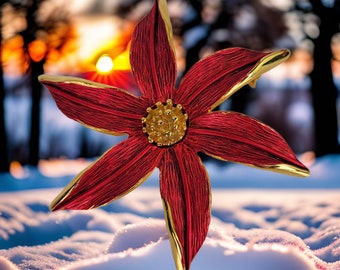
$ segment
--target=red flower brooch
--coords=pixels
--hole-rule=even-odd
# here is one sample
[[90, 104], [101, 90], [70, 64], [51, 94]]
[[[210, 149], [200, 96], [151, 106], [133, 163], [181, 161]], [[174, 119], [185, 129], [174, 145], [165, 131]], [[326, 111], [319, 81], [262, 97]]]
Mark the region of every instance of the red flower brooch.
[[166, 0], [156, 0], [151, 10], [134, 29], [131, 42], [130, 61], [134, 77], [141, 91], [141, 96], [137, 97], [122, 89], [73, 77], [42, 75], [38, 78], [51, 92], [60, 110], [67, 116], [93, 129], [114, 135], [128, 134], [128, 138], [107, 151], [95, 162], [79, 174], [56, 198], [51, 205], [51, 210], [68, 209], [87, 209], [101, 206], [121, 197], [139, 186], [157, 166], [160, 172], [160, 192], [163, 203], [166, 223], [177, 269], [189, 269], [191, 262], [205, 240], [210, 222], [211, 192], [208, 175], [198, 155], [201, 152], [219, 159], [300, 176], [307, 176], [309, 171], [296, 157], [285, 141], [276, 131], [254, 119], [240, 113], [225, 111], [211, 111], [217, 106], [246, 84], [253, 84], [262, 74], [285, 60], [289, 57], [289, 51], [261, 52], [240, 48], [234, 48], [222, 50], [196, 63], [184, 77], [179, 87], [175, 90], [176, 67], [171, 25], [167, 9]]

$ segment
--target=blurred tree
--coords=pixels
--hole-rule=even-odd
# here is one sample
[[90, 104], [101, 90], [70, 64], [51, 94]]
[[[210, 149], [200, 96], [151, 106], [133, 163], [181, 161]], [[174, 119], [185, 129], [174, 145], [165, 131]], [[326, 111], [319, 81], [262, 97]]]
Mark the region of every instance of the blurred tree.
[[[229, 47], [243, 47], [258, 50], [263, 50], [270, 49], [278, 45], [279, 41], [287, 35], [287, 28], [284, 16], [284, 12], [272, 6], [264, 5], [260, 0], [241, 0], [235, 1], [213, 0], [187, 0], [193, 10], [188, 17], [183, 19], [183, 25], [177, 26], [179, 35], [183, 36], [183, 42], [186, 52], [186, 67], [184, 74], [200, 59], [215, 51]], [[231, 97], [231, 110], [240, 112], [244, 112], [248, 99], [248, 94], [249, 86], [245, 86], [243, 90], [236, 93]]]
[[319, 17], [320, 21], [319, 27], [320, 33], [318, 37], [314, 40], [314, 68], [311, 74], [312, 85], [311, 90], [313, 99], [315, 131], [315, 152], [316, 156], [320, 156], [335, 153], [340, 153], [340, 148], [338, 138], [337, 110], [336, 105], [338, 91], [334, 83], [331, 66], [332, 53], [330, 44], [332, 36], [340, 31], [339, 27], [340, 23], [340, 0], [335, 0], [333, 5], [328, 6], [324, 5], [322, 0], [311, 0], [313, 8], [313, 12]]
[[[287, 47], [293, 50], [309, 40], [314, 43], [314, 68], [310, 75], [312, 84], [311, 91], [314, 113], [314, 127], [315, 149], [316, 157], [331, 153], [339, 153], [340, 149], [338, 140], [339, 128], [338, 129], [336, 102], [338, 92], [333, 81], [331, 66], [331, 50], [330, 45], [331, 37], [339, 31], [340, 15], [340, 0], [313, 0], [277, 1], [241, 0], [235, 1], [213, 0], [187, 0], [194, 11], [189, 13], [190, 15], [181, 28], [185, 47], [187, 51], [186, 71], [203, 56], [220, 49], [230, 46], [239, 46], [259, 50], [270, 49], [274, 47]], [[243, 112], [247, 101], [247, 91], [242, 90], [236, 93], [232, 98], [231, 110]]]
[[40, 103], [42, 91], [42, 86], [38, 80], [38, 76], [44, 73], [44, 65], [46, 54], [46, 49], [43, 42], [39, 45], [36, 39], [37, 32], [39, 29], [37, 18], [37, 14], [39, 7], [43, 0], [34, 0], [27, 7], [25, 19], [26, 19], [27, 27], [21, 32], [24, 42], [24, 48], [28, 54], [30, 61], [30, 71], [31, 105], [31, 124], [29, 146], [29, 152], [28, 163], [31, 165], [37, 165], [39, 160], [39, 155], [40, 125]]
[[[285, 23], [284, 16], [284, 12], [272, 6], [264, 5], [262, 1], [256, 0], [240, 0], [236, 1], [214, 0], [185, 0], [190, 7], [182, 20], [175, 19], [175, 34], [181, 36], [183, 40], [183, 45], [186, 52], [186, 57], [185, 61], [186, 65], [183, 75], [198, 61], [203, 58], [216, 51], [230, 47], [243, 47], [256, 50], [263, 50], [270, 49], [278, 45], [279, 40], [286, 36], [288, 28]], [[248, 102], [250, 86], [245, 86], [242, 90], [232, 95], [229, 100], [231, 110], [244, 113]], [[207, 159], [206, 155], [200, 154], [203, 160]]]
[[76, 39], [75, 31], [63, 6], [56, 6], [56, 3], [48, 0], [35, 0], [21, 1], [11, 0], [6, 3], [11, 6], [14, 12], [24, 23], [17, 29], [12, 30], [13, 36], [20, 35], [23, 41], [23, 50], [26, 60], [27, 69], [26, 71], [30, 76], [31, 104], [31, 123], [29, 143], [29, 154], [27, 162], [32, 165], [37, 165], [39, 160], [40, 122], [41, 114], [40, 107], [40, 103], [42, 92], [42, 86], [38, 80], [38, 76], [44, 72], [44, 64], [48, 61], [57, 61], [66, 50], [73, 50], [76, 48], [68, 45]]
[[[0, 150], [1, 148], [0, 155], [0, 172], [5, 172], [9, 171], [8, 149], [7, 148], [7, 137], [5, 125], [5, 113], [4, 108], [5, 94], [5, 90], [3, 76], [3, 72], [2, 65], [0, 64]], [[0, 62], [1, 64], [2, 62], [2, 56], [1, 51], [2, 45], [1, 40], [2, 42], [2, 25], [1, 21], [2, 15], [2, 5], [1, 4], [0, 9]]]

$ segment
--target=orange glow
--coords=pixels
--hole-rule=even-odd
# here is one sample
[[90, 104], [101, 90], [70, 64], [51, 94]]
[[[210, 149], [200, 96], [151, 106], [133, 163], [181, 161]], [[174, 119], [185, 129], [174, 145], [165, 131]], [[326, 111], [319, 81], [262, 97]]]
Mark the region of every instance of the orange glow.
[[32, 41], [28, 46], [28, 50], [30, 57], [33, 61], [38, 62], [42, 60], [46, 55], [47, 51], [47, 46], [45, 42], [40, 40], [34, 40], [36, 41]]
[[24, 44], [23, 39], [21, 36], [17, 35], [2, 44], [2, 60], [5, 62], [9, 61], [13, 55], [14, 54], [21, 50], [22, 52], [23, 44]]
[[19, 34], [2, 41], [1, 54], [2, 65], [4, 73], [13, 76], [20, 76], [27, 73], [31, 62], [38, 62], [44, 60], [44, 70], [64, 74], [75, 72], [79, 72], [79, 60], [75, 57], [78, 47], [77, 41], [78, 35], [77, 29], [72, 24], [60, 23], [52, 29], [44, 29], [37, 32], [38, 39], [30, 42], [26, 49], [23, 37]]
[[10, 173], [14, 178], [19, 179], [23, 179], [23, 178], [27, 177], [27, 173], [22, 165], [17, 161], [14, 161], [10, 163]]
[[[131, 36], [132, 32], [134, 28], [134, 24], [130, 22], [124, 22], [116, 36], [96, 49], [96, 51], [85, 60], [85, 70], [91, 70], [91, 66], [96, 65], [103, 55], [107, 55], [112, 59], [114, 70], [131, 70], [129, 59], [129, 52]], [[99, 71], [97, 66], [95, 70]]]
[[130, 51], [129, 48], [115, 58], [113, 59], [113, 63], [116, 70], [131, 70], [131, 68], [129, 58]]
[[28, 60], [23, 48], [24, 44], [23, 38], [19, 35], [17, 35], [5, 41], [4, 43], [3, 41], [1, 54], [2, 66], [5, 73], [13, 75], [21, 75], [25, 73], [28, 67]]

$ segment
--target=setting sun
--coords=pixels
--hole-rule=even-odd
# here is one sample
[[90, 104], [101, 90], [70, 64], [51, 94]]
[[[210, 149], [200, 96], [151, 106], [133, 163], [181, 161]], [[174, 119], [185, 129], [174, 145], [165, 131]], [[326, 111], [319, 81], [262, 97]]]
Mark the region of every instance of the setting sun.
[[108, 55], [102, 55], [98, 60], [96, 64], [96, 70], [102, 73], [107, 73], [113, 70], [114, 65], [112, 60], [110, 56]]

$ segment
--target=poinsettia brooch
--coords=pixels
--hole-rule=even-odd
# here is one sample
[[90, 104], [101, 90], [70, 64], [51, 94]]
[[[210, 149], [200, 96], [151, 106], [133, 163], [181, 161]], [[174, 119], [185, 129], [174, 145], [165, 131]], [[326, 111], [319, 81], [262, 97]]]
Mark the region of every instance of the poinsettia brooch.
[[51, 210], [68, 209], [88, 209], [101, 206], [121, 197], [139, 186], [151, 173], [157, 167], [160, 173], [160, 192], [163, 203], [166, 223], [177, 270], [189, 269], [192, 261], [205, 240], [210, 222], [211, 194], [209, 178], [197, 152], [201, 152], [216, 158], [298, 176], [307, 176], [310, 172], [296, 157], [284, 139], [274, 130], [262, 123], [243, 114], [227, 111], [211, 111], [217, 106], [246, 84], [252, 85], [265, 72], [289, 58], [289, 51], [261, 52], [240, 48], [234, 48], [222, 50], [196, 63], [185, 76], [177, 89], [175, 89], [176, 67], [171, 24], [167, 9], [166, 0], [156, 0], [151, 10], [139, 23], [135, 28], [131, 40], [130, 61], [134, 77], [141, 91], [141, 96], [136, 96], [122, 89], [77, 78], [62, 76], [41, 75], [39, 79], [50, 91], [61, 111], [67, 116], [90, 128], [113, 135], [128, 134], [128, 138], [107, 151], [95, 162], [79, 174], [56, 198], [51, 205]]

